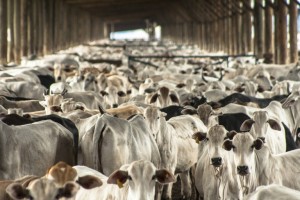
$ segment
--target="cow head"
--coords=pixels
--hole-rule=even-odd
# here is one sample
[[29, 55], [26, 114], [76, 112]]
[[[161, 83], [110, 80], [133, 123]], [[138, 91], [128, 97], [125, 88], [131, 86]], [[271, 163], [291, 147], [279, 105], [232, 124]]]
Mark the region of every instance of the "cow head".
[[267, 111], [257, 111], [253, 113], [253, 119], [249, 119], [243, 122], [240, 129], [242, 131], [250, 131], [254, 138], [259, 138], [263, 141], [265, 141], [265, 139], [269, 137], [273, 137], [273, 136], [268, 134], [272, 133], [274, 132], [270, 132], [269, 127], [274, 130], [279, 131], [281, 131], [280, 121], [279, 123], [277, 120], [269, 118]]
[[226, 129], [221, 125], [216, 125], [212, 127], [208, 130], [207, 134], [205, 133], [198, 132], [193, 135], [193, 139], [195, 139], [199, 144], [199, 141], [206, 141], [208, 152], [208, 156], [209, 154], [211, 164], [215, 167], [219, 167], [224, 164], [223, 163], [226, 155], [227, 154], [222, 147], [224, 140], [224, 139], [233, 137], [233, 132], [228, 133]]
[[298, 91], [294, 91], [296, 92], [292, 92], [282, 104], [282, 107], [285, 109], [296, 104], [296, 102], [298, 102], [300, 96], [300, 92]]
[[[215, 112], [210, 105], [206, 104], [201, 104], [203, 105], [199, 105], [197, 109], [197, 113], [199, 117], [203, 122], [206, 126], [208, 126], [210, 122], [211, 117], [214, 116], [221, 115], [222, 113]], [[212, 125], [214, 125], [213, 123]]]
[[69, 199], [73, 199], [80, 187], [80, 186], [86, 189], [90, 189], [101, 186], [102, 184], [101, 180], [94, 176], [88, 175], [80, 177], [77, 176], [77, 171], [70, 166], [63, 162], [60, 162], [50, 168], [45, 176], [41, 178], [34, 180], [30, 182], [28, 187], [26, 188], [19, 183], [13, 183], [8, 186], [6, 190], [10, 197], [16, 200], [21, 199], [31, 199], [35, 200], [39, 199], [48, 200]]
[[252, 135], [248, 132], [244, 132], [246, 133], [238, 133], [234, 136], [232, 141], [230, 140], [225, 140], [223, 144], [223, 148], [228, 151], [232, 151], [234, 155], [234, 163], [236, 167], [237, 173], [241, 176], [245, 176], [250, 174], [251, 173], [255, 173], [255, 151], [253, 150], [260, 150], [263, 146], [263, 141], [260, 139], [254, 139]]
[[154, 199], [156, 182], [159, 182], [161, 184], [167, 184], [175, 181], [174, 175], [168, 171], [164, 169], [159, 170], [155, 167], [153, 163], [148, 161], [140, 160], [139, 161], [135, 161], [128, 165], [122, 166], [121, 169], [114, 172], [110, 175], [107, 181], [110, 184], [115, 184], [122, 188], [124, 183], [128, 184], [128, 192], [127, 199], [137, 199], [150, 200]]
[[157, 138], [157, 135], [162, 125], [162, 121], [166, 121], [165, 120], [166, 113], [160, 111], [159, 108], [158, 108], [154, 106], [148, 106], [144, 111], [144, 115], [146, 122], [147, 123], [149, 127], [152, 132], [155, 139]]

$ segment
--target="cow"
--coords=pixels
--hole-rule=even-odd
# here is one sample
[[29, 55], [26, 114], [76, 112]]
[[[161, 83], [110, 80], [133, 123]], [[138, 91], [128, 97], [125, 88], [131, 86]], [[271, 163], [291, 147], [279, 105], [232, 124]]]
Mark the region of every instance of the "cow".
[[119, 118], [114, 117], [107, 113], [102, 113], [92, 117], [94, 124], [89, 126], [88, 131], [85, 127], [86, 132], [83, 136], [81, 142], [81, 148], [83, 156], [83, 164], [99, 171], [106, 175], [110, 174], [124, 164], [127, 164], [135, 160], [142, 159], [148, 160], [154, 163], [158, 168], [160, 165], [160, 157], [158, 148], [149, 128], [148, 128], [144, 119], [141, 115], [137, 115], [127, 121]]
[[[194, 132], [199, 131], [206, 131], [206, 127], [204, 125], [201, 120], [196, 117], [188, 115], [185, 115], [174, 117], [166, 121], [165, 116], [166, 114], [160, 111], [156, 106], [150, 106], [144, 110], [144, 114], [146, 121], [154, 136], [156, 140], [160, 153], [162, 161], [162, 167], [163, 167], [169, 170], [173, 173], [180, 173], [181, 178], [182, 182], [182, 195], [186, 198], [191, 198], [191, 186], [189, 180], [189, 171], [192, 166], [197, 162], [197, 145], [193, 141], [192, 136]], [[167, 191], [164, 198], [171, 198], [172, 184], [167, 186]]]
[[[82, 189], [81, 187], [77, 194], [76, 200], [104, 200], [111, 199], [134, 200], [153, 200], [155, 196], [155, 190], [156, 182], [163, 184], [167, 184], [176, 180], [173, 174], [165, 169], [158, 169], [154, 164], [149, 161], [145, 160], [137, 160], [122, 166], [109, 175], [109, 177], [105, 177], [100, 173], [94, 170], [91, 170], [91, 174], [95, 175], [98, 173], [98, 177], [102, 180], [104, 184], [100, 187], [89, 190]], [[78, 166], [73, 168], [78, 169]]]
[[[0, 179], [15, 179], [30, 174], [40, 176], [50, 167], [58, 161], [64, 161], [69, 164], [73, 165], [75, 163], [74, 156], [74, 145], [72, 133], [59, 124], [49, 120], [38, 122], [20, 126], [9, 126], [0, 120], [0, 135], [2, 144], [1, 153], [1, 162]], [[36, 163], [35, 167], [32, 167], [32, 163]]]
[[289, 128], [292, 130], [293, 135], [295, 139], [299, 136], [295, 135], [297, 134], [297, 129], [299, 128], [300, 120], [300, 116], [297, 111], [298, 111], [300, 106], [299, 99], [300, 101], [299, 95], [300, 97], [300, 92], [298, 91], [293, 91], [288, 97], [282, 104], [282, 108], [283, 107], [290, 118], [289, 120], [292, 125], [293, 126]]
[[162, 108], [163, 107], [164, 107], [175, 104], [175, 105], [179, 105], [179, 98], [177, 94], [173, 91], [171, 92], [169, 88], [165, 87], [161, 87], [157, 92], [153, 94], [149, 100], [149, 102], [144, 102], [146, 103], [155, 105]]
[[271, 98], [258, 98], [250, 96], [248, 96], [238, 93], [234, 93], [216, 102], [209, 102], [209, 103], [214, 109], [222, 107], [230, 103], [237, 103], [242, 105], [246, 105], [246, 104], [251, 102], [257, 104], [259, 108], [263, 108], [267, 107], [270, 103], [272, 101], [278, 101], [280, 102], [284, 100], [289, 96], [287, 95], [278, 95], [274, 96]]
[[[73, 168], [67, 164], [63, 162], [59, 162], [50, 168], [45, 175], [41, 177], [33, 176], [26, 176], [18, 180], [12, 181], [0, 181], [0, 194], [1, 200], [22, 199], [33, 199], [54, 200], [61, 199], [74, 200], [77, 192], [81, 187], [87, 190], [97, 187], [100, 187], [102, 184], [102, 180], [95, 176], [82, 174], [82, 170]], [[7, 191], [4, 194], [4, 188]]]
[[29, 112], [40, 111], [44, 109], [44, 108], [41, 104], [40, 106], [39, 100], [27, 100], [15, 101], [9, 100], [5, 97], [4, 96], [0, 96], [0, 105], [7, 109], [10, 108], [19, 108], [23, 109], [24, 112]]
[[276, 184], [271, 184], [269, 185], [256, 187], [258, 188], [252, 193], [248, 195], [243, 199], [246, 200], [258, 200], [271, 199], [275, 200], [278, 199], [283, 199], [296, 200], [300, 199], [300, 192], [284, 186]]
[[249, 194], [254, 191], [257, 187], [261, 185], [265, 185], [273, 183], [282, 185], [296, 190], [300, 190], [300, 181], [296, 175], [299, 172], [298, 167], [300, 163], [300, 150], [295, 150], [275, 155], [272, 154], [269, 149], [260, 138], [256, 139], [248, 132], [243, 133], [238, 133], [234, 136], [232, 140], [225, 140], [223, 144], [224, 149], [228, 151], [232, 151], [234, 158], [234, 166], [237, 172], [233, 174], [238, 176], [238, 182], [239, 188], [243, 190], [243, 195]]
[[193, 137], [199, 145], [198, 159], [195, 174], [195, 182], [197, 190], [199, 194], [204, 200], [215, 199], [220, 199], [224, 200], [229, 199], [241, 199], [242, 195], [237, 185], [236, 177], [231, 175], [236, 172], [235, 171], [232, 166], [233, 158], [229, 153], [222, 148], [223, 143], [225, 138], [230, 138], [232, 133], [227, 131], [222, 125], [215, 125], [208, 129], [207, 133], [200, 132], [196, 132]]
[[[253, 117], [254, 118], [245, 120], [241, 126], [241, 131], [250, 131], [253, 136], [253, 137], [263, 139], [261, 140], [265, 141], [270, 150], [273, 154], [277, 154], [285, 152], [291, 150], [295, 149], [296, 145], [294, 144], [293, 139], [291, 133], [287, 127], [276, 118], [271, 118], [266, 110], [261, 110], [261, 111], [257, 111], [253, 113]], [[293, 146], [289, 146], [289, 144], [292, 144]]]
[[[194, 114], [198, 115], [202, 122], [208, 127], [210, 127], [216, 124], [219, 124], [224, 126], [226, 130], [230, 131], [234, 130], [235, 131], [240, 131], [241, 124], [246, 120], [251, 118], [247, 115], [243, 113], [223, 113], [218, 111], [214, 111], [210, 105], [206, 104], [201, 104], [203, 105], [199, 105], [197, 109], [195, 109], [187, 108], [182, 111], [182, 113], [187, 114]], [[235, 121], [234, 122], [234, 123], [231, 122]]]

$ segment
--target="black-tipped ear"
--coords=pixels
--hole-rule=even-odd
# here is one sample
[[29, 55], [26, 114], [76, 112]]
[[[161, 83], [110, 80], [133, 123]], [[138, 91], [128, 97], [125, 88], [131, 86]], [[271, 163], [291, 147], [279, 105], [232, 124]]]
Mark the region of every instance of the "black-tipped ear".
[[232, 140], [237, 133], [237, 132], [233, 130], [228, 132], [227, 133], [227, 137], [225, 137], [231, 140]]
[[242, 124], [240, 128], [240, 131], [250, 131], [250, 130], [252, 126], [255, 122], [253, 119], [249, 119], [245, 120]]
[[109, 94], [105, 91], [100, 91], [100, 94], [103, 96], [105, 96]]
[[175, 86], [178, 88], [182, 88], [186, 86], [186, 84], [182, 83], [180, 83]]
[[156, 93], [151, 97], [150, 102], [150, 104], [154, 103], [158, 100], [157, 99], [160, 95], [157, 93]]
[[21, 184], [17, 183], [13, 183], [9, 185], [6, 189], [7, 194], [14, 199], [18, 200], [19, 199], [30, 198], [29, 190], [25, 189]]
[[206, 137], [206, 133], [201, 132], [197, 132], [193, 134], [192, 137], [196, 142], [196, 143], [200, 143], [199, 142], [204, 140], [208, 137]]
[[123, 97], [127, 95], [122, 91], [118, 91], [117, 93], [119, 97]]
[[171, 94], [169, 95], [172, 102], [177, 103], [179, 104], [179, 100], [177, 96], [175, 94]]
[[228, 151], [232, 150], [234, 147], [235, 149], [234, 145], [233, 145], [231, 140], [225, 140], [223, 144], [223, 148]]
[[152, 93], [156, 91], [156, 89], [154, 88], [148, 88], [143, 91], [146, 93]]
[[270, 127], [275, 130], [281, 131], [281, 128], [279, 124], [276, 120], [270, 119], [266, 122], [269, 123]]
[[263, 141], [261, 139], [257, 139], [252, 143], [254, 144], [250, 147], [257, 149], [255, 150], [260, 150], [261, 149], [263, 145]]
[[193, 109], [185, 108], [187, 109], [183, 109], [181, 112], [181, 114], [186, 115], [192, 115], [197, 114], [197, 110]]

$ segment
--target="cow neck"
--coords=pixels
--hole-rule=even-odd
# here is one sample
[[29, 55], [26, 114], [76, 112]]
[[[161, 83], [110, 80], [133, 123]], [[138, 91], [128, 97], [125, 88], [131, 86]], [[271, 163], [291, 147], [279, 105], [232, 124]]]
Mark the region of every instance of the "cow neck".
[[[8, 163], [13, 163], [11, 154], [13, 153], [9, 151], [12, 148], [7, 149], [5, 148], [7, 144], [14, 142], [16, 145], [15, 140], [15, 133], [13, 129], [2, 121], [0, 121], [0, 158], [2, 158], [0, 161], [0, 179], [10, 179], [15, 176], [15, 174], [11, 174], [12, 171], [11, 171], [10, 167], [12, 167], [6, 164]], [[16, 173], [17, 172], [12, 172], [14, 173]], [[5, 159], [5, 161], [2, 160]]]
[[258, 175], [256, 173], [256, 167], [260, 164], [256, 158], [255, 159], [255, 165], [254, 163], [253, 168], [251, 172], [251, 173], [245, 176], [242, 176], [238, 175], [239, 185], [240, 190], [242, 191], [242, 195], [243, 197], [250, 193], [254, 191], [258, 185]]

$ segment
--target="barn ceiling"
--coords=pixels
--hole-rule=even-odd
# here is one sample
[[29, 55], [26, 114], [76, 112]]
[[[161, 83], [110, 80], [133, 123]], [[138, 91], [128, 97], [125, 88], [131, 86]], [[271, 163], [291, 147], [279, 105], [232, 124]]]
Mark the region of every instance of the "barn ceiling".
[[[118, 23], [118, 29], [123, 29], [142, 26], [145, 27], [145, 20], [147, 19], [153, 22], [157, 22], [159, 24], [168, 24], [184, 22], [191, 22], [200, 23], [223, 19], [224, 17], [244, 12], [246, 10], [250, 10], [252, 9], [250, 5], [251, 0], [230, 0], [232, 3], [230, 8], [227, 5], [228, 0], [65, 0], [66, 3], [87, 11], [95, 16], [99, 17], [109, 23]], [[241, 3], [249, 2], [249, 7], [241, 8]]]

